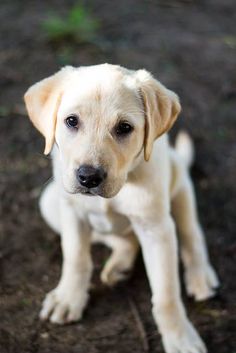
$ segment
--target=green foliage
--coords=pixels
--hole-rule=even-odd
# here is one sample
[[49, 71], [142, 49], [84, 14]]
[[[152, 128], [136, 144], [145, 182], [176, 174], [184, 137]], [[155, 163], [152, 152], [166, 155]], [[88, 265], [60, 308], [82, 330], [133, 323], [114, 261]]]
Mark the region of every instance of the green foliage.
[[99, 23], [97, 19], [92, 16], [89, 10], [85, 8], [82, 4], [78, 4], [73, 7], [64, 18], [61, 17], [55, 14], [49, 16], [47, 20], [43, 24], [43, 28], [48, 40], [60, 42], [66, 39], [70, 39], [76, 42], [91, 42], [95, 37], [97, 31], [99, 27]]

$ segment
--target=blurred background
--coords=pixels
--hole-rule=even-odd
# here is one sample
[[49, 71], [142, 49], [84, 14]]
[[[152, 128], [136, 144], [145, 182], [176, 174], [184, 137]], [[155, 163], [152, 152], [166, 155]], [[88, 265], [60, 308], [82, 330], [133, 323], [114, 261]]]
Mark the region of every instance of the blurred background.
[[105, 352], [120, 353], [163, 352], [157, 331], [151, 315], [150, 292], [141, 256], [140, 255], [131, 280], [113, 289], [104, 288], [99, 281], [99, 273], [109, 253], [103, 246], [96, 246], [93, 251], [95, 267], [90, 304], [81, 323], [63, 327], [40, 323], [37, 316], [45, 293], [55, 286], [59, 278], [61, 262], [60, 241], [44, 223], [39, 214], [37, 203], [40, 192], [51, 175], [50, 160], [43, 155], [43, 139], [28, 121], [22, 99], [23, 94], [31, 84], [50, 75], [66, 64], [78, 66], [107, 62], [122, 65], [132, 69], [145, 68], [150, 71], [169, 88], [177, 92], [181, 99], [183, 111], [173, 131], [172, 136], [181, 128], [187, 129], [194, 139], [196, 146], [196, 161], [192, 173], [196, 188], [200, 217], [204, 227], [212, 261], [221, 279], [222, 285], [218, 296], [207, 302], [195, 303], [183, 294], [189, 314], [208, 346], [209, 352], [222, 353], [236, 353], [236, 317], [235, 296], [236, 292], [235, 269], [236, 245], [235, 237], [236, 227], [236, 48], [236, 4], [234, 0], [92, 0], [80, 2], [57, 0], [38, 1], [16, 0], [7, 1], [1, 0], [0, 11], [0, 292], [0, 353], [31, 352], [96, 353]]

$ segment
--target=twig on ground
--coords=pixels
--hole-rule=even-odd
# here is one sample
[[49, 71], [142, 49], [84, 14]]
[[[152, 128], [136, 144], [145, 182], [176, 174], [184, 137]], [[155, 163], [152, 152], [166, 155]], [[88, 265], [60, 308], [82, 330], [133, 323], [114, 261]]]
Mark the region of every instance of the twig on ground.
[[144, 352], [149, 352], [149, 345], [148, 341], [147, 336], [143, 322], [137, 307], [134, 301], [130, 295], [128, 293], [128, 300], [132, 315], [133, 315], [138, 331], [142, 342]]

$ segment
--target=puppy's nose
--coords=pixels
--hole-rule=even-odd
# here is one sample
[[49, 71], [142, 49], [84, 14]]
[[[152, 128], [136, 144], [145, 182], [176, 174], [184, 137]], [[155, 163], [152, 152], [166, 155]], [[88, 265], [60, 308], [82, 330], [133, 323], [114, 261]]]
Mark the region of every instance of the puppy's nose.
[[82, 186], [89, 188], [94, 188], [100, 185], [107, 175], [105, 171], [100, 167], [96, 168], [92, 166], [88, 165], [82, 165], [77, 171], [77, 179]]

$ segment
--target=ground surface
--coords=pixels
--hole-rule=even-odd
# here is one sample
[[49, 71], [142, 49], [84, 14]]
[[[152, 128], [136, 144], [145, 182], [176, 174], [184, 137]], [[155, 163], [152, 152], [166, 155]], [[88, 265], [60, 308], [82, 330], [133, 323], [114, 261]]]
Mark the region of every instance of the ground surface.
[[[94, 249], [95, 273], [90, 304], [81, 323], [61, 327], [40, 323], [37, 317], [44, 294], [57, 284], [60, 271], [61, 256], [58, 238], [45, 225], [38, 212], [37, 201], [41, 188], [50, 176], [49, 160], [42, 156], [43, 141], [27, 120], [22, 105], [21, 97], [29, 85], [55, 71], [65, 63], [84, 65], [105, 62], [118, 63], [131, 68], [145, 67], [153, 72], [162, 81], [180, 95], [184, 111], [174, 131], [183, 126], [190, 131], [196, 143], [197, 153], [193, 176], [196, 185], [200, 215], [206, 234], [212, 260], [222, 281], [219, 297], [205, 303], [195, 303], [185, 297], [188, 312], [209, 347], [209, 352], [220, 353], [236, 353], [235, 327], [236, 323], [236, 291], [235, 268], [236, 246], [235, 238], [236, 226], [236, 122], [235, 118], [236, 84], [236, 6], [234, 0], [188, 1], [162, 1], [121, 0], [116, 2], [107, 0], [86, 1], [101, 22], [98, 46], [93, 45], [53, 46], [46, 42], [41, 30], [41, 23], [49, 11], [58, 11], [63, 14], [71, 5], [72, 1], [3, 1], [0, 10], [0, 203], [0, 234], [1, 238], [0, 265], [0, 351], [11, 353], [19, 352], [90, 353], [111, 352], [116, 353], [143, 352], [145, 343], [150, 353], [163, 352], [150, 310], [150, 293], [141, 256], [130, 281], [112, 290], [103, 287], [97, 278], [108, 253], [102, 246]], [[136, 310], [144, 326], [148, 342], [141, 338]]]

